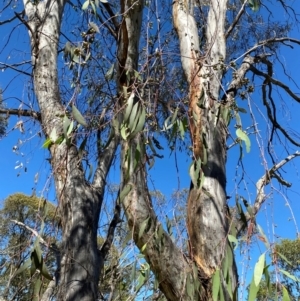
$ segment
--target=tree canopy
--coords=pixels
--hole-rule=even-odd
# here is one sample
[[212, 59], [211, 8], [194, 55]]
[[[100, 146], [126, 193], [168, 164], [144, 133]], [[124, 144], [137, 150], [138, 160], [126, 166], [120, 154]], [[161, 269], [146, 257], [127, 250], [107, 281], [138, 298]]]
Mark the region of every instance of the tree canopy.
[[[34, 140], [40, 146], [33, 150], [38, 153], [41, 147], [46, 151], [49, 174], [46, 191], [52, 184], [55, 188], [56, 209], [52, 219], [59, 218], [60, 242], [55, 248], [46, 242], [42, 251], [39, 238], [24, 256], [30, 256], [32, 269], [47, 278], [43, 270], [45, 252], [52, 250], [58, 258], [54, 274], [40, 296], [41, 300], [88, 301], [117, 298], [118, 294], [109, 294], [104, 281], [110, 251], [132, 243], [134, 261], [128, 263], [117, 250], [119, 260], [111, 270], [110, 289], [115, 285], [114, 278], [118, 278], [118, 267], [130, 267], [131, 274], [125, 273], [121, 275], [129, 299], [144, 291], [144, 298], [175, 300], [237, 300], [241, 288], [235, 251], [238, 246], [248, 248], [253, 240], [264, 246], [253, 269], [248, 300], [255, 300], [263, 277], [268, 278], [269, 269], [277, 262], [268, 263], [267, 254], [276, 255], [275, 233], [270, 234], [258, 222], [260, 212], [272, 199], [282, 198], [290, 209], [289, 194], [293, 179], [284, 169], [296, 164], [299, 155], [300, 137], [297, 125], [300, 98], [295, 72], [288, 55], [296, 56], [300, 42], [297, 38], [299, 10], [293, 1], [223, 0], [194, 1], [188, 0], [156, 0], [85, 1], [49, 0], [19, 1], [5, 0], [1, 13], [4, 18], [0, 25], [8, 33], [3, 38], [0, 67], [7, 76], [3, 81], [3, 100], [0, 104], [0, 134], [9, 136], [13, 129], [21, 132], [12, 151], [20, 150]], [[29, 205], [23, 210], [21, 204], [16, 204], [16, 224], [21, 223], [32, 229], [43, 220], [37, 211], [35, 220]], [[159, 192], [152, 178], [152, 168], [160, 168], [169, 184], [178, 189], [170, 199]], [[170, 153], [175, 159], [176, 179], [163, 167]], [[282, 292], [283, 299], [288, 301], [292, 292], [287, 283]], [[183, 190], [180, 183], [184, 177], [190, 177], [190, 188]], [[110, 192], [112, 173], [117, 179], [117, 191]], [[23, 93], [14, 86], [19, 78], [24, 82]], [[5, 122], [9, 117], [16, 123], [7, 129]], [[295, 273], [284, 266], [279, 273]], [[180, 170], [178, 166], [185, 160], [185, 170]], [[16, 168], [28, 168], [21, 162]], [[18, 262], [26, 270], [24, 259]], [[21, 243], [28, 243], [28, 235]], [[26, 204], [36, 198], [27, 198]], [[297, 224], [292, 210], [292, 220]]]

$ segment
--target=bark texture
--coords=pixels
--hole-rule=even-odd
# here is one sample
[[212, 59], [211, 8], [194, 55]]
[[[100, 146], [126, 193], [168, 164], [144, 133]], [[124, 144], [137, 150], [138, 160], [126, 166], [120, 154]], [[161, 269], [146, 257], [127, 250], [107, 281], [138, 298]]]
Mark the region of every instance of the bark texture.
[[[173, 22], [179, 38], [182, 64], [189, 86], [189, 118], [191, 138], [193, 145], [194, 160], [201, 163], [201, 169], [198, 175], [198, 185], [192, 182], [188, 198], [187, 224], [190, 242], [190, 252], [191, 256], [198, 266], [202, 277], [209, 280], [217, 268], [219, 268], [225, 255], [225, 250], [232, 251], [227, 248], [228, 222], [228, 216], [226, 200], [226, 173], [225, 175], [227, 125], [218, 114], [220, 108], [219, 95], [223, 73], [222, 64], [226, 56], [225, 25], [226, 1], [211, 0], [206, 27], [206, 50], [199, 49], [198, 30], [193, 15], [193, 2], [186, 0], [176, 0], [173, 6]], [[234, 269], [231, 273], [233, 288], [236, 284], [236, 277]]]
[[[71, 145], [54, 143], [50, 146], [51, 160], [60, 212], [62, 229], [62, 237], [60, 272], [56, 280], [59, 285], [59, 294], [56, 300], [73, 301], [93, 301], [98, 299], [98, 292], [99, 272], [103, 265], [103, 257], [97, 246], [97, 232], [99, 216], [104, 191], [105, 179], [113, 157], [116, 146], [114, 139], [105, 152], [99, 156], [99, 161], [93, 184], [88, 184], [85, 178], [77, 148], [74, 140]], [[34, 4], [28, 0], [24, 2], [31, 42], [34, 83], [35, 91], [39, 105], [44, 135], [49, 137], [54, 128], [59, 137], [63, 132], [62, 119], [66, 109], [62, 105], [58, 83], [57, 66], [57, 50], [62, 16], [65, 0], [47, 0]]]

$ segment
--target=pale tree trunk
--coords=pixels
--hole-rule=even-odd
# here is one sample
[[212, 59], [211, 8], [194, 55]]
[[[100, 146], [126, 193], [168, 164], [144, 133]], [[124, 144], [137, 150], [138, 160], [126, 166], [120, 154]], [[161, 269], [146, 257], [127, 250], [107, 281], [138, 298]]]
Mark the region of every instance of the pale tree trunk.
[[[98, 167], [92, 184], [88, 184], [85, 178], [77, 148], [74, 141], [68, 146], [65, 142], [60, 145], [53, 143], [50, 147], [52, 172], [53, 171], [59, 208], [59, 212], [61, 216], [62, 236], [60, 271], [56, 280], [59, 286], [59, 293], [55, 300], [74, 301], [93, 301], [98, 299], [98, 291], [99, 273], [103, 265], [103, 255], [97, 248], [97, 233], [98, 223], [104, 191], [105, 179], [111, 163], [116, 147], [116, 141], [112, 140], [105, 153], [99, 154]], [[63, 9], [66, 1], [62, 0], [39, 1], [37, 5], [29, 1], [24, 1], [32, 50], [33, 73], [34, 79], [34, 87], [40, 110], [42, 127], [46, 137], [50, 136], [51, 132], [55, 129], [58, 137], [63, 134], [63, 121], [62, 117], [65, 113], [65, 109], [62, 104], [59, 90], [57, 70], [57, 50]]]
[[[217, 269], [221, 268], [221, 263], [225, 256], [233, 257], [232, 251], [226, 238], [229, 233], [227, 204], [226, 199], [226, 175], [225, 171], [226, 155], [227, 122], [223, 120], [220, 110], [222, 110], [222, 105], [219, 100], [219, 96], [223, 71], [223, 64], [226, 54], [225, 28], [226, 0], [211, 0], [206, 26], [206, 50], [200, 49], [198, 31], [193, 14], [193, 1], [187, 0], [176, 0], [173, 6], [173, 22], [179, 38], [182, 64], [189, 86], [189, 123], [195, 163], [194, 176], [196, 180], [192, 182], [188, 198], [187, 221], [190, 251], [191, 256], [199, 268], [202, 278], [209, 280]], [[230, 270], [230, 286], [233, 292], [237, 282], [237, 278], [234, 260]], [[197, 172], [197, 163], [202, 166]], [[230, 299], [229, 295], [225, 293], [225, 298]]]
[[[133, 239], [144, 255], [159, 283], [159, 287], [168, 300], [209, 300], [211, 293], [211, 284], [199, 276], [198, 267], [176, 245], [160, 224], [154, 211], [147, 185], [145, 142], [141, 132], [133, 136], [129, 136], [126, 140], [122, 140], [122, 189], [126, 196], [122, 200], [129, 227], [133, 232]], [[119, 41], [118, 56], [119, 67], [118, 72], [120, 101], [122, 105], [126, 104], [126, 97], [124, 100], [124, 86], [127, 92], [127, 96], [134, 92], [136, 101], [142, 106], [142, 100], [138, 98], [138, 91], [136, 87], [133, 70], [137, 70], [138, 54], [143, 0], [136, 1], [134, 6], [131, 1], [122, 0], [122, 13], [126, 12], [125, 17], [122, 22], [121, 37]], [[220, 258], [214, 262], [215, 266], [219, 265], [226, 241], [226, 222], [225, 217], [217, 220], [221, 227], [218, 239], [221, 243]], [[216, 200], [220, 203], [225, 201], [225, 178], [219, 188], [221, 195], [221, 200]], [[219, 146], [224, 154], [224, 158], [221, 158], [220, 168], [224, 168], [219, 172], [225, 177], [224, 170], [225, 158], [224, 149]], [[201, 92], [199, 84], [195, 83], [193, 93], [197, 94]], [[194, 37], [197, 38], [197, 29], [193, 22], [192, 27]], [[190, 59], [186, 64], [195, 65], [195, 60]], [[188, 29], [186, 21], [183, 26], [183, 31]], [[194, 52], [190, 52], [195, 59], [198, 55]], [[203, 242], [199, 242], [199, 246], [203, 246]], [[196, 70], [188, 67], [192, 72]], [[131, 79], [127, 74], [132, 74]], [[191, 82], [193, 76], [189, 76]]]

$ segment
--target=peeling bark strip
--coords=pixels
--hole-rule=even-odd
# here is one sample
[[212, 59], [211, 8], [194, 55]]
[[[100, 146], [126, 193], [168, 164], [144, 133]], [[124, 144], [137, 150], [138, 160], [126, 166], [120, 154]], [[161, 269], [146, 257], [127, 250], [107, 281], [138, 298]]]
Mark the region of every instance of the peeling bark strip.
[[[61, 249], [62, 259], [61, 264], [60, 279], [56, 279], [59, 284], [59, 293], [55, 300], [70, 301], [93, 301], [98, 299], [98, 292], [99, 272], [103, 266], [103, 258], [97, 247], [97, 230], [99, 217], [104, 191], [105, 179], [113, 158], [117, 142], [113, 139], [105, 152], [99, 155], [98, 165], [92, 186], [87, 185], [75, 143], [69, 147], [65, 144], [58, 145], [54, 143], [50, 148], [52, 169], [54, 175], [57, 195], [60, 209], [63, 236]], [[39, 106], [44, 134], [48, 138], [54, 128], [59, 136], [63, 132], [62, 119], [58, 116], [64, 114], [65, 110], [62, 104], [59, 90], [57, 70], [57, 51], [62, 15], [66, 0], [55, 0], [41, 1], [34, 5], [31, 1], [24, 0], [25, 13], [28, 19], [28, 26], [31, 42], [32, 60], [34, 64], [33, 74], [34, 78], [34, 86]]]
[[[187, 224], [190, 242], [190, 254], [200, 269], [202, 277], [210, 279], [215, 270], [220, 266], [225, 253], [227, 242], [228, 227], [226, 203], [226, 179], [225, 174], [226, 152], [226, 124], [220, 117], [216, 125], [216, 116], [214, 115], [217, 110], [221, 79], [223, 74], [222, 67], [215, 70], [210, 66], [216, 66], [223, 61], [226, 55], [225, 32], [224, 27], [227, 0], [211, 0], [206, 29], [206, 53], [200, 57], [198, 30], [193, 15], [194, 5], [193, 1], [185, 0], [176, 0], [173, 5], [173, 22], [179, 38], [182, 64], [189, 86], [189, 108], [190, 130], [195, 160], [201, 159], [202, 168], [205, 178], [201, 189], [191, 184], [188, 200], [187, 219]], [[236, 284], [236, 275], [233, 269], [232, 274], [233, 288]]]

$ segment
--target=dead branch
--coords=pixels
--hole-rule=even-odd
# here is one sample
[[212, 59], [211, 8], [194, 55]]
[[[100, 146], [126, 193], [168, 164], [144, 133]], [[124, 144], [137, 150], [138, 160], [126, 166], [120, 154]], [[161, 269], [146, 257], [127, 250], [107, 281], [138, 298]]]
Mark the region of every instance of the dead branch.
[[41, 122], [41, 114], [38, 112], [32, 110], [20, 109], [10, 109], [0, 108], [0, 114], [5, 114], [8, 116], [12, 115], [28, 117], [32, 117], [36, 120], [40, 122]]

